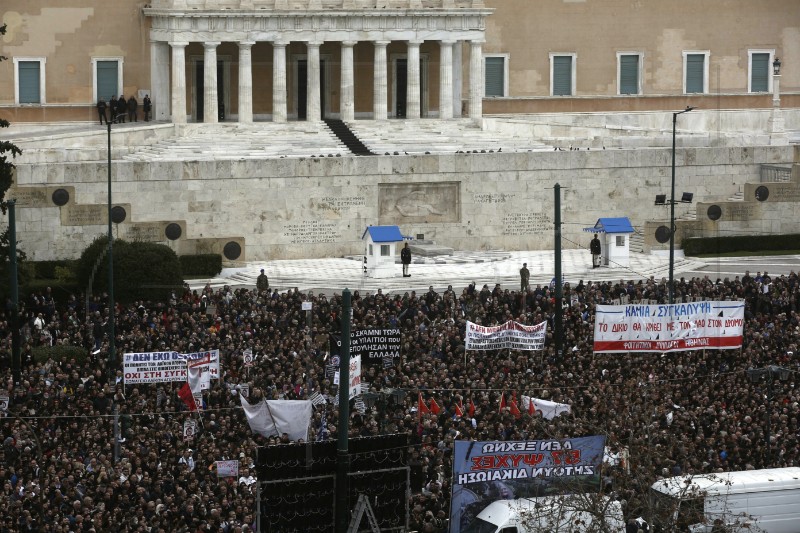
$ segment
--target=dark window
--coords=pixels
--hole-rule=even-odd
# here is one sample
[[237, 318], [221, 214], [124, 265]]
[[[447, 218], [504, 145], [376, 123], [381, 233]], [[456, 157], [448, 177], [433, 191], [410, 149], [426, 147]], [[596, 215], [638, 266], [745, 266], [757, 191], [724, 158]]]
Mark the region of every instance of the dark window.
[[686, 59], [686, 93], [704, 93], [705, 60], [706, 58], [704, 54], [687, 54]]
[[769, 83], [770, 53], [753, 53], [751, 57], [751, 92], [768, 92], [769, 88]]
[[620, 94], [639, 94], [639, 67], [640, 59], [638, 55], [620, 55]]
[[553, 96], [565, 96], [572, 95], [572, 66], [573, 56], [553, 56]]
[[485, 97], [501, 97], [505, 96], [505, 57], [485, 57]]
[[40, 74], [41, 65], [40, 61], [18, 61], [18, 68], [19, 104], [41, 104], [41, 99]]

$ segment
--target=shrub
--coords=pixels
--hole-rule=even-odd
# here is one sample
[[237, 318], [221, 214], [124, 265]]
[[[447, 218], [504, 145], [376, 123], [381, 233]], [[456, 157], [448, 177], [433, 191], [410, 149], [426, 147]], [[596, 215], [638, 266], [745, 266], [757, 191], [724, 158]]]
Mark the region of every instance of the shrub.
[[[183, 286], [180, 262], [176, 254], [167, 245], [145, 242], [135, 242], [131, 243], [121, 240], [115, 240], [113, 249], [115, 300], [123, 304], [137, 300], [166, 301], [172, 292], [180, 293]], [[88, 289], [90, 278], [92, 282], [91, 290], [95, 294], [107, 291], [108, 281], [107, 239], [103, 236], [95, 240], [84, 252], [78, 262], [76, 272], [79, 285]]]
[[746, 235], [723, 237], [716, 237], [690, 238], [683, 240], [682, 247], [686, 255], [695, 255], [717, 253], [717, 254], [739, 252], [744, 251], [748, 252], [794, 250], [798, 248], [800, 241], [800, 235], [796, 234], [786, 235]]
[[218, 254], [198, 254], [194, 255], [184, 255], [179, 257], [181, 265], [183, 276], [211, 277], [215, 276], [221, 272], [222, 268], [222, 257]]

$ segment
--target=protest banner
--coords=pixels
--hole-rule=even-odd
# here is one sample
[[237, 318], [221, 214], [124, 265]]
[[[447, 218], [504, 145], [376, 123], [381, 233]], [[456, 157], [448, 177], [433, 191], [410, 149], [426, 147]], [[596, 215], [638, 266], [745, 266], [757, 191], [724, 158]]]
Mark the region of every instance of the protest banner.
[[603, 457], [605, 442], [605, 436], [591, 436], [580, 438], [557, 440], [501, 441], [480, 442], [461, 440], [455, 441], [451, 506], [450, 533], [459, 533], [469, 527], [480, 512], [492, 502], [501, 499], [531, 498], [555, 494], [598, 492], [600, 484], [600, 467]]
[[531, 414], [540, 414], [544, 419], [551, 420], [563, 413], [570, 413], [572, 409], [570, 405], [532, 397], [525, 395], [521, 395], [521, 403], [522, 411]]
[[[352, 399], [361, 394], [361, 372], [362, 374], [361, 355], [356, 355], [358, 356], [351, 357], [349, 371], [349, 399]], [[340, 382], [340, 374], [339, 370], [336, 370], [334, 376], [334, 385], [338, 386]]]
[[530, 351], [543, 349], [546, 332], [546, 322], [531, 326], [524, 325], [514, 321], [509, 321], [499, 326], [484, 326], [468, 321], [466, 331], [466, 350], [498, 350], [503, 349], [526, 350]]
[[215, 465], [218, 478], [229, 477], [239, 477], [239, 460], [223, 460], [221, 461], [215, 461]]
[[245, 367], [252, 367], [254, 361], [253, 352], [252, 350], [248, 348], [243, 351], [243, 362]]
[[650, 352], [665, 352], [710, 349], [738, 349], [742, 345], [745, 305], [743, 301], [704, 301], [669, 305], [661, 304], [598, 305], [596, 311], [593, 348], [595, 353]]
[[[385, 329], [356, 329], [351, 331], [350, 342], [350, 356], [361, 355], [363, 364], [368, 365], [377, 365], [384, 366], [384, 358], [391, 358], [396, 361], [400, 359], [401, 341], [400, 328], [389, 328]], [[340, 355], [341, 343], [340, 335], [331, 335], [331, 355]]]
[[193, 440], [197, 430], [197, 424], [196, 420], [192, 419], [186, 419], [184, 422], [183, 431], [183, 435], [184, 441], [189, 441]]
[[127, 353], [123, 354], [123, 371], [124, 381], [126, 385], [136, 384], [181, 381], [187, 381], [187, 361], [209, 357], [212, 362], [208, 367], [211, 379], [220, 379], [219, 350], [202, 351], [183, 354], [172, 351], [157, 352]]

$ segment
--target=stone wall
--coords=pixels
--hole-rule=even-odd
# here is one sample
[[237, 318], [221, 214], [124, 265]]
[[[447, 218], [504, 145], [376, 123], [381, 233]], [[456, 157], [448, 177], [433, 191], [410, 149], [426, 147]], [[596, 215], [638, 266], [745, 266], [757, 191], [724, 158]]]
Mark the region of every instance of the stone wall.
[[[225, 252], [232, 261], [326, 257], [361, 253], [363, 229], [372, 224], [398, 224], [405, 235], [421, 235], [439, 244], [461, 250], [496, 249], [517, 250], [550, 249], [553, 243], [553, 184], [562, 185], [563, 246], [570, 248], [589, 246], [583, 229], [605, 216], [629, 216], [637, 229], [660, 215], [652, 203], [656, 194], [669, 194], [671, 150], [662, 148], [643, 149], [435, 155], [177, 162], [114, 162], [112, 166], [116, 234], [120, 237], [168, 242], [178, 253]], [[20, 199], [17, 216], [20, 247], [34, 260], [74, 258], [97, 236], [107, 232], [107, 167], [102, 161], [18, 165], [15, 187], [7, 197]], [[790, 163], [793, 149], [787, 146], [738, 148], [682, 148], [677, 151], [676, 193], [691, 191], [697, 204], [721, 201], [759, 181], [759, 164]], [[733, 221], [741, 231], [799, 232], [800, 217], [782, 216], [765, 225], [762, 205], [745, 219]]]

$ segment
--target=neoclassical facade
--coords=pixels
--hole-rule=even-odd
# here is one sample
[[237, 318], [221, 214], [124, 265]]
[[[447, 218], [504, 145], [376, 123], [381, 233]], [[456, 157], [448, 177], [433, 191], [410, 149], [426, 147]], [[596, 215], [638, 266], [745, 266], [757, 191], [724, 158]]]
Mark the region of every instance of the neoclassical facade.
[[[433, 100], [440, 119], [462, 116], [462, 50], [468, 47], [469, 117], [480, 118], [483, 93], [482, 47], [485, 40], [486, 18], [492, 13], [478, 0], [447, 0], [392, 2], [388, 0], [368, 8], [373, 2], [355, 0], [291, 2], [284, 1], [193, 2], [189, 0], [157, 0], [143, 11], [150, 20], [151, 82], [156, 118], [182, 123], [190, 117], [203, 122], [217, 122], [224, 114], [225, 103], [235, 99], [236, 119], [244, 124], [254, 121], [254, 92], [271, 94], [271, 102], [261, 102], [260, 111], [276, 122], [285, 122], [288, 117], [317, 121], [332, 112], [344, 120], [354, 120], [357, 114], [381, 120], [390, 116], [420, 118]], [[202, 46], [202, 59], [196, 56], [189, 72], [198, 75], [191, 91], [187, 91], [187, 59]], [[254, 49], [261, 65], [271, 63], [271, 80], [260, 74], [254, 83]], [[237, 67], [231, 74], [228, 62], [220, 59], [220, 50], [234, 51]], [[432, 55], [438, 65], [436, 85], [429, 78], [427, 66]], [[356, 79], [356, 49], [361, 66], [367, 64], [371, 53], [373, 64]], [[235, 87], [235, 94], [219, 94], [222, 88]], [[371, 99], [371, 110], [355, 101], [360, 102]], [[194, 95], [195, 101], [187, 103], [187, 95]], [[432, 98], [430, 87], [438, 88]], [[235, 78], [234, 83], [219, 76]], [[389, 106], [390, 79], [392, 100]]]
[[0, 63], [0, 114], [13, 122], [91, 121], [96, 101], [113, 93], [152, 97], [156, 119], [179, 122], [315, 120], [319, 117], [351, 119], [479, 117], [486, 114], [671, 110], [690, 103], [704, 109], [768, 109], [772, 104], [772, 63], [779, 57], [784, 65], [780, 87], [783, 107], [800, 107], [800, 11], [795, 0], [669, 0], [365, 0], [116, 0], [113, 7], [99, 0], [48, 2], [41, 0], [5, 0], [0, 16], [7, 29], [0, 52], [9, 59]]

